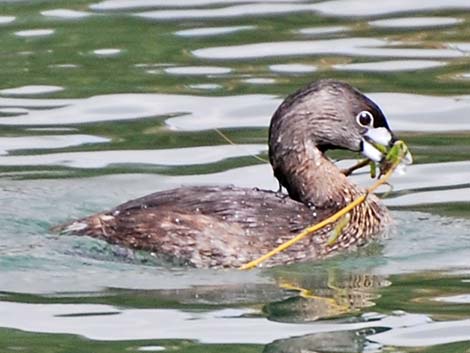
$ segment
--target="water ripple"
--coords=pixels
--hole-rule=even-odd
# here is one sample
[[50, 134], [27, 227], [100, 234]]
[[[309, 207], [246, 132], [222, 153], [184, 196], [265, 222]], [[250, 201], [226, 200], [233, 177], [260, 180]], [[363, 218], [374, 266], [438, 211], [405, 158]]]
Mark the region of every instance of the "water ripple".
[[383, 39], [375, 38], [345, 38], [325, 40], [270, 42], [196, 49], [191, 53], [199, 58], [215, 60], [227, 59], [250, 59], [285, 56], [315, 56], [337, 54], [342, 55], [372, 57], [425, 58], [423, 59], [436, 58], [457, 58], [465, 56], [461, 50], [452, 47], [444, 48], [398, 48], [398, 46], [408, 46], [411, 44], [397, 41], [391, 42]]
[[230, 73], [232, 70], [226, 67], [208, 66], [184, 66], [180, 67], [170, 67], [163, 70], [167, 73], [177, 75], [218, 75]]
[[388, 60], [386, 61], [372, 62], [362, 63], [340, 64], [333, 65], [333, 68], [337, 70], [354, 71], [373, 71], [377, 72], [390, 71], [394, 72], [401, 71], [410, 71], [434, 68], [445, 66], [447, 63], [442, 61], [430, 60]]
[[[0, 302], [0, 326], [35, 332], [64, 333], [80, 335], [95, 340], [104, 340], [108, 341], [121, 340], [165, 339], [175, 338], [196, 340], [201, 342], [225, 344], [232, 343], [248, 343], [267, 344], [275, 340], [321, 332], [332, 332], [363, 329], [370, 327], [382, 327], [398, 329], [404, 326], [426, 328], [431, 320], [426, 315], [414, 314], [388, 315], [378, 320], [353, 323], [328, 323], [288, 324], [270, 321], [265, 318], [255, 317], [247, 319], [242, 316], [257, 313], [249, 309], [227, 309], [205, 312], [186, 312], [170, 309], [120, 309], [107, 305], [77, 304], [32, 304]], [[76, 315], [80, 313], [96, 313], [101, 315]], [[119, 312], [119, 315], [103, 315], [109, 313]]]
[[449, 0], [445, 1], [439, 0], [410, 0], [406, 1], [384, 0], [379, 2], [374, 0], [335, 0], [322, 2], [317, 5], [317, 9], [322, 13], [331, 16], [350, 16], [365, 17], [385, 15], [389, 15], [394, 13], [415, 12], [419, 12], [439, 10], [461, 9], [464, 10], [470, 8], [470, 3], [466, 0]]
[[67, 9], [55, 9], [51, 10], [41, 11], [42, 16], [51, 17], [62, 19], [79, 19], [93, 15], [90, 13], [86, 12]]
[[337, 33], [349, 31], [349, 27], [343, 26], [329, 26], [327, 27], [313, 27], [305, 28], [298, 30], [298, 33], [306, 35], [321, 35]]
[[460, 321], [455, 321], [435, 322], [424, 325], [420, 325], [409, 327], [404, 327], [369, 336], [368, 338], [373, 341], [386, 345], [413, 347], [422, 347], [423, 345], [430, 346], [455, 342], [468, 341], [470, 340], [470, 320], [462, 320]]
[[274, 72], [287, 73], [304, 73], [315, 72], [317, 69], [317, 67], [313, 65], [299, 64], [278, 64], [276, 65], [271, 65], [270, 64], [269, 69]]
[[52, 35], [55, 31], [54, 29], [33, 29], [29, 30], [24, 30], [15, 32], [15, 36], [16, 35], [20, 37], [40, 37]]
[[274, 15], [278, 15], [295, 12], [314, 11], [316, 10], [316, 4], [300, 4], [290, 3], [292, 4], [274, 3], [254, 3], [256, 4], [239, 5], [222, 8], [208, 9], [192, 9], [170, 10], [160, 10], [137, 13], [136, 16], [149, 19], [158, 20], [174, 20], [191, 19], [228, 18], [247, 16]]
[[[112, 94], [72, 100], [48, 99], [30, 99], [0, 98], [0, 108], [43, 108], [48, 107], [52, 109], [30, 109], [24, 114], [17, 116], [7, 116], [0, 118], [0, 125], [56, 125], [60, 126], [79, 123], [113, 121], [157, 117], [169, 117], [164, 121], [171, 129], [193, 131], [232, 127], [267, 127], [271, 116], [281, 101], [279, 97], [268, 95], [247, 95], [214, 97], [187, 95], [153, 94]], [[469, 131], [470, 96], [432, 96], [402, 93], [369, 93], [370, 97], [379, 104], [388, 118], [394, 131]], [[244, 82], [258, 84], [273, 83], [273, 78], [248, 78]]]
[[68, 147], [94, 143], [105, 143], [111, 141], [107, 138], [100, 137], [89, 135], [77, 135], [53, 135], [31, 136], [9, 137], [0, 137], [0, 155], [4, 155], [8, 154], [8, 151], [37, 149], [52, 149]]
[[63, 90], [64, 88], [60, 86], [44, 85], [28, 85], [25, 86], [10, 88], [0, 90], [0, 95], [34, 95], [52, 93], [58, 92]]
[[[374, 0], [343, 0], [325, 1], [311, 4], [299, 2], [281, 3], [272, 0], [268, 3], [249, 1], [221, 0], [215, 1], [199, 0], [173, 3], [172, 1], [171, 6], [189, 7], [203, 5], [211, 5], [225, 3], [229, 4], [251, 2], [253, 4], [244, 4], [220, 8], [198, 9], [156, 10], [139, 13], [138, 16], [159, 20], [167, 20], [201, 18], [224, 18], [245, 16], [285, 14], [295, 12], [316, 12], [330, 16], [342, 17], [346, 16], [367, 17], [406, 12], [427, 11], [451, 9], [468, 9], [470, 6], [466, 0], [449, 0], [444, 3], [439, 0], [428, 0], [400, 2], [388, 0], [378, 3]], [[133, 2], [113, 0], [90, 6], [94, 9], [103, 10], [129, 9], [143, 7], [164, 7], [163, 3], [152, 1], [142, 1], [134, 5]]]
[[121, 53], [122, 51], [121, 49], [113, 48], [102, 48], [104, 49], [99, 49], [93, 50], [93, 53], [98, 56], [104, 56], [102, 57], [111, 56], [115, 56]]
[[0, 156], [0, 165], [5, 166], [28, 166], [55, 165], [79, 168], [100, 168], [115, 164], [127, 164], [156, 165], [179, 166], [212, 163], [229, 158], [258, 154], [266, 150], [266, 146], [262, 145], [223, 145], [221, 146], [197, 147], [174, 149], [150, 150], [127, 150], [105, 151], [81, 152], [60, 153], [25, 156]]
[[[267, 0], [174, 0], [170, 2], [163, 0], [106, 0], [89, 6], [95, 10], [118, 10], [142, 8], [161, 7], [192, 7], [212, 5], [225, 4], [250, 3], [265, 2]], [[290, 2], [301, 2], [304, 0], [269, 0], [270, 3], [274, 3], [279, 2], [283, 3]]]
[[12, 16], [0, 16], [0, 25], [7, 24], [12, 22], [15, 21], [16, 17]]
[[[50, 106], [54, 107], [66, 103], [66, 106], [48, 110], [30, 110], [28, 114], [20, 117], [5, 117], [0, 119], [0, 125], [64, 125], [88, 122], [124, 120], [158, 116], [179, 115], [191, 117], [188, 122], [191, 125], [182, 128], [202, 130], [207, 129], [207, 121], [212, 124], [220, 119], [233, 126], [257, 126], [262, 115], [263, 126], [267, 124], [267, 119], [272, 113], [279, 100], [274, 100], [272, 96], [264, 95], [250, 95], [215, 97], [180, 95], [152, 94], [116, 94], [90, 97], [86, 99], [66, 100], [28, 100], [0, 98], [0, 107], [31, 107]], [[172, 124], [170, 119], [168, 125], [173, 128], [181, 128], [178, 124]]]
[[389, 28], [409, 28], [436, 27], [449, 26], [461, 23], [463, 22], [463, 19], [456, 18], [450, 17], [404, 17], [402, 18], [398, 18], [377, 20], [369, 22], [370, 25], [378, 27]]
[[175, 32], [176, 35], [184, 37], [200, 37], [220, 35], [233, 33], [241, 31], [250, 30], [255, 29], [255, 26], [228, 26], [224, 27], [210, 27], [194, 28], [182, 30]]

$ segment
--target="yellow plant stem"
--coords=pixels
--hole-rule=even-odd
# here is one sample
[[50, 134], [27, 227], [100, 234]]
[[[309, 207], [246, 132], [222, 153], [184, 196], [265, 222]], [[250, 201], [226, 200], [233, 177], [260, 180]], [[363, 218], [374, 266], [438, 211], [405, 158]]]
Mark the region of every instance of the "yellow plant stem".
[[243, 270], [248, 270], [253, 268], [277, 254], [285, 250], [312, 233], [313, 233], [336, 221], [345, 215], [354, 208], [365, 201], [368, 195], [373, 192], [384, 183], [386, 183], [393, 173], [396, 168], [401, 162], [401, 158], [398, 158], [390, 167], [386, 173], [370, 187], [366, 191], [365, 193], [357, 198], [333, 215], [316, 224], [306, 228], [295, 237], [287, 241], [271, 251], [256, 259], [243, 265], [238, 269]]

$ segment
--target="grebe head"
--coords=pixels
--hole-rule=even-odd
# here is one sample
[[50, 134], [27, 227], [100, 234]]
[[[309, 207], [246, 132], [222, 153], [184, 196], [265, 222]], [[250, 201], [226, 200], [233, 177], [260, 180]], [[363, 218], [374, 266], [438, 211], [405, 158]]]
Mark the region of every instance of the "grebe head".
[[322, 152], [329, 149], [346, 149], [356, 152], [361, 152], [368, 158], [377, 162], [384, 158], [379, 145], [387, 147], [392, 145], [395, 139], [381, 110], [373, 101], [347, 83], [330, 80], [322, 80], [314, 83], [288, 97], [280, 106], [274, 114], [271, 121], [269, 136], [270, 158], [272, 163], [287, 150], [296, 149], [296, 145], [308, 142], [315, 146]]

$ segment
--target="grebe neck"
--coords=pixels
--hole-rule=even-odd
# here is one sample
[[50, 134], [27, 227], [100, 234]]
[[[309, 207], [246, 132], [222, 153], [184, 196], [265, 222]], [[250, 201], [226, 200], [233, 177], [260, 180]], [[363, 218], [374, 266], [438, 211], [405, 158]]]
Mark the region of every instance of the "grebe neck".
[[360, 194], [360, 189], [348, 179], [332, 161], [309, 139], [305, 139], [301, 142], [296, 140], [296, 148], [286, 150], [282, 159], [283, 163], [274, 170], [281, 173], [284, 177], [284, 181], [283, 186], [285, 186], [291, 198], [295, 199], [305, 204], [310, 207], [325, 210], [329, 210], [333, 213], [342, 208], [352, 201], [352, 199]]

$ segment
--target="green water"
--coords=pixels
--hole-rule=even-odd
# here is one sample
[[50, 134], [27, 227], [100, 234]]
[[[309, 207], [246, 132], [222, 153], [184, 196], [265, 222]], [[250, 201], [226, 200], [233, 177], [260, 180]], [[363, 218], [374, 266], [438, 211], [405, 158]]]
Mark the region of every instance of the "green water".
[[[227, 352], [470, 352], [470, 223], [469, 219], [470, 83], [470, 7], [464, 0], [443, 1], [439, 7], [412, 0], [405, 4], [367, 0], [311, 1], [150, 1], [141, 6], [142, 1], [0, 1], [0, 352], [137, 352], [142, 351]], [[359, 252], [320, 263], [303, 264], [249, 272], [172, 268], [147, 254], [117, 248], [92, 239], [51, 235], [49, 227], [154, 191], [189, 184], [229, 184], [276, 188], [269, 166], [252, 157], [267, 157], [266, 141], [269, 118], [283, 97], [315, 79], [334, 78], [348, 81], [370, 95], [383, 108], [394, 131], [410, 145], [415, 161], [405, 175], [392, 178], [393, 189], [384, 202], [393, 210], [397, 228], [392, 236]], [[395, 27], [375, 21], [408, 18]], [[236, 145], [230, 147], [214, 129], [222, 130]], [[335, 152], [333, 158], [356, 158], [349, 153]], [[370, 185], [367, 175], [355, 176], [358, 183]]]

